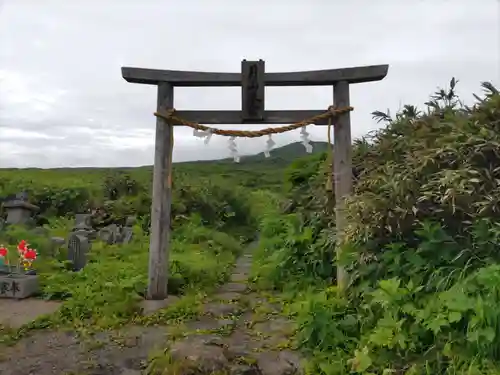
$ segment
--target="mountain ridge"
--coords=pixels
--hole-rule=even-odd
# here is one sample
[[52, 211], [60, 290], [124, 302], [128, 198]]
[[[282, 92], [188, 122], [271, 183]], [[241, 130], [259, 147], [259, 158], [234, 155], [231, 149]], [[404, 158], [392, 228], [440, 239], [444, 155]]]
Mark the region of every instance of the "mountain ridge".
[[[303, 157], [308, 155], [305, 148], [301, 142], [294, 142], [271, 150], [269, 159], [265, 157], [264, 152], [250, 155], [245, 155], [241, 156], [240, 163], [235, 163], [233, 158], [228, 158], [205, 160], [197, 160], [177, 162], [172, 163], [175, 165], [189, 165], [191, 166], [199, 164], [215, 164], [238, 164], [243, 165], [256, 164], [274, 166], [283, 166], [288, 164], [298, 158]], [[47, 168], [30, 167], [28, 168], [0, 168], [0, 170], [57, 170], [61, 171], [68, 170], [79, 170], [83, 171], [88, 170], [127, 170], [134, 169], [151, 168], [153, 165], [144, 165], [140, 166], [101, 167], [69, 167]], [[312, 153], [325, 152], [328, 147], [328, 142], [316, 141], [309, 142], [313, 147]]]
[[[240, 164], [259, 163], [265, 162], [273, 164], [277, 161], [290, 163], [297, 158], [303, 157], [308, 155], [304, 146], [301, 142], [294, 142], [271, 150], [269, 159], [265, 157], [264, 152], [250, 155], [243, 155], [240, 160]], [[173, 164], [214, 163], [234, 163], [233, 158], [224, 158], [222, 159], [204, 160], [177, 162]], [[310, 143], [313, 147], [312, 153], [317, 153], [326, 151], [328, 147], [328, 142], [316, 141], [311, 141]]]

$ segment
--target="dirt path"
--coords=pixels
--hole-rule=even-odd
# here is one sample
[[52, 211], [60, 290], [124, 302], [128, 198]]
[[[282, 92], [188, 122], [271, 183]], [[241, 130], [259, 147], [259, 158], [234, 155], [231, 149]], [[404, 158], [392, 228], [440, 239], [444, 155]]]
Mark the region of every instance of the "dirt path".
[[224, 285], [203, 306], [203, 313], [200, 317], [181, 326], [168, 327], [164, 326], [158, 327], [128, 326], [119, 331], [101, 333], [95, 336], [92, 342], [79, 340], [74, 334], [58, 331], [39, 331], [8, 348], [0, 348], [0, 375], [138, 375], [142, 374], [175, 375], [207, 374], [224, 375], [290, 375], [299, 373], [299, 356], [287, 348], [291, 331], [290, 322], [279, 316], [280, 307], [248, 290], [247, 280], [250, 270], [252, 257], [249, 249], [236, 263], [230, 282]]

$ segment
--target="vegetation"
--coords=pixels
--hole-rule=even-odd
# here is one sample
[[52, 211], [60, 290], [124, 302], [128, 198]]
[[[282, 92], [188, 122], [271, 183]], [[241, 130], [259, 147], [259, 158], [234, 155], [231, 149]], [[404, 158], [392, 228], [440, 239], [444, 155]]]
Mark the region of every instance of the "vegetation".
[[[235, 259], [246, 242], [254, 238], [258, 223], [254, 220], [274, 200], [274, 195], [265, 190], [254, 190], [256, 184], [272, 189], [282, 181], [275, 167], [285, 164], [304, 149], [300, 143], [277, 149], [271, 162], [259, 155], [245, 157], [240, 165], [226, 159], [213, 162], [183, 163], [175, 164], [173, 180], [173, 234], [170, 259], [169, 293], [182, 297], [177, 307], [145, 319], [140, 318], [140, 302], [145, 292], [147, 277], [151, 199], [150, 195], [152, 167], [113, 169], [86, 168], [70, 169], [0, 169], [0, 198], [22, 191], [29, 192], [30, 201], [41, 208], [35, 222], [45, 228], [46, 233], [19, 226], [11, 226], [0, 232], [0, 242], [14, 251], [20, 239], [26, 239], [40, 253], [35, 265], [41, 279], [42, 289], [41, 298], [64, 301], [58, 314], [36, 322], [28, 328], [68, 325], [82, 332], [110, 328], [131, 322], [149, 324], [188, 318], [195, 314], [204, 295], [227, 278]], [[51, 236], [66, 237], [72, 227], [75, 213], [89, 212], [97, 208], [104, 208], [115, 222], [122, 222], [129, 214], [138, 217], [132, 244], [110, 246], [100, 242], [93, 243], [88, 265], [77, 274], [70, 270], [65, 249], [54, 249], [49, 240]], [[12, 342], [27, 330], [13, 331], [0, 326], [0, 342]]]
[[374, 117], [387, 122], [387, 127], [364, 139], [356, 141], [354, 155], [355, 191], [348, 203], [347, 224], [342, 250], [347, 255], [340, 260], [350, 272], [349, 290], [343, 295], [334, 287], [335, 271], [334, 249], [336, 237], [331, 193], [325, 194], [325, 156], [312, 156], [309, 161], [296, 161], [287, 172], [288, 198], [293, 201], [288, 215], [268, 214], [261, 224], [261, 242], [254, 278], [260, 287], [273, 287], [283, 291], [290, 301], [290, 313], [296, 318], [298, 345], [310, 356], [309, 370], [311, 374], [499, 374], [500, 272], [499, 188], [500, 166], [500, 94], [491, 84], [483, 83], [487, 96], [471, 108], [461, 104], [454, 92], [456, 82], [452, 79], [449, 90], [441, 90], [430, 98], [425, 113], [408, 104], [393, 119], [381, 112], [374, 112]]
[[[408, 104], [394, 116], [376, 111], [374, 117], [388, 126], [354, 143], [354, 193], [347, 203], [347, 227], [344, 233], [336, 234], [333, 195], [328, 177], [330, 168], [325, 143], [315, 144], [316, 154], [298, 159], [302, 145], [294, 144], [273, 151], [271, 160], [260, 155], [244, 158], [240, 165], [228, 161], [177, 163], [174, 169], [173, 231], [170, 286], [172, 292], [183, 297], [177, 306], [146, 319], [138, 316], [138, 303], [145, 288], [150, 207], [151, 167], [120, 169], [0, 170], [0, 197], [23, 189], [31, 192], [32, 202], [39, 205], [48, 230], [54, 235], [66, 233], [73, 213], [104, 206], [118, 221], [131, 214], [139, 217], [134, 243], [120, 247], [97, 244], [93, 247], [90, 264], [80, 273], [68, 272], [63, 251], [50, 258], [48, 242], [21, 227], [9, 229], [0, 242], [13, 243], [24, 237], [41, 251], [40, 265], [44, 297], [66, 300], [58, 315], [36, 324], [105, 328], [132, 322], [151, 324], [193, 316], [204, 294], [227, 277], [228, 271], [244, 243], [259, 232], [259, 246], [254, 257], [253, 281], [257, 289], [274, 291], [296, 323], [296, 344], [308, 357], [307, 369], [310, 374], [334, 375], [341, 374], [500, 374], [500, 257], [497, 250], [500, 245], [500, 94], [490, 83], [484, 83], [485, 95], [472, 108], [462, 104], [455, 94], [456, 80], [451, 80], [449, 88], [432, 94], [424, 112]], [[334, 287], [337, 260], [346, 267], [350, 276], [348, 290], [342, 293]], [[342, 259], [335, 259], [337, 236], [342, 236]]]

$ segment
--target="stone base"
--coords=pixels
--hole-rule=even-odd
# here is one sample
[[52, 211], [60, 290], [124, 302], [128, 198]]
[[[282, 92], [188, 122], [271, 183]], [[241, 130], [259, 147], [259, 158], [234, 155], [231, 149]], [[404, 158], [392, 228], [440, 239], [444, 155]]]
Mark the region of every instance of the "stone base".
[[4, 274], [0, 273], [0, 298], [6, 298], [23, 299], [31, 296], [35, 294], [39, 291], [39, 281], [37, 275], [19, 274]]
[[141, 304], [142, 311], [142, 315], [145, 316], [149, 316], [162, 309], [166, 308], [179, 300], [179, 297], [175, 296], [171, 295], [173, 296], [169, 296], [165, 299], [161, 300], [143, 300]]

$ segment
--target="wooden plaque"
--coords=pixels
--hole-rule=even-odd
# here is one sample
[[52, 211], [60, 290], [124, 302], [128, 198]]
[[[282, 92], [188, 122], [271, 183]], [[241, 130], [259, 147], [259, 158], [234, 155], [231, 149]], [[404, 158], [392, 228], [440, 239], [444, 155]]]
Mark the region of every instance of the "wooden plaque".
[[259, 121], [263, 121], [265, 108], [264, 102], [265, 86], [264, 76], [265, 74], [265, 63], [263, 60], [255, 61], [249, 61], [243, 60], [242, 63], [241, 75], [242, 97], [242, 122]]

